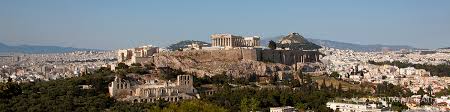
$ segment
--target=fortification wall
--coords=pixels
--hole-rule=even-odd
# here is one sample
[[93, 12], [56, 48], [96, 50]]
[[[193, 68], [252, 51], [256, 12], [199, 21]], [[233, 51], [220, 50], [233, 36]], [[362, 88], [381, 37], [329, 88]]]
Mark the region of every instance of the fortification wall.
[[320, 55], [318, 51], [311, 51], [289, 50], [270, 50], [248, 49], [233, 49], [229, 50], [203, 50], [181, 51], [162, 53], [157, 54], [160, 55], [168, 55], [176, 57], [181, 58], [181, 59], [186, 58], [194, 60], [197, 62], [205, 62], [220, 61], [237, 62], [242, 60], [246, 60], [261, 61], [266, 62], [279, 63], [289, 65], [295, 64], [299, 62], [305, 63], [306, 62], [317, 62], [318, 55]]
[[309, 62], [316, 62], [318, 61], [317, 57], [320, 55], [318, 51], [309, 51], [291, 50], [262, 50], [258, 52], [261, 57], [258, 61], [271, 62], [276, 63], [280, 63], [288, 65], [290, 65], [294, 64], [298, 62], [304, 62], [302, 63]]
[[230, 50], [201, 50], [183, 51], [169, 52], [165, 53], [161, 53], [158, 55], [169, 55], [173, 56], [178, 57], [190, 58], [196, 60], [196, 61], [205, 62], [214, 60], [219, 61], [239, 61], [244, 59], [247, 60], [258, 60], [258, 58], [257, 51], [254, 49], [232, 49]]

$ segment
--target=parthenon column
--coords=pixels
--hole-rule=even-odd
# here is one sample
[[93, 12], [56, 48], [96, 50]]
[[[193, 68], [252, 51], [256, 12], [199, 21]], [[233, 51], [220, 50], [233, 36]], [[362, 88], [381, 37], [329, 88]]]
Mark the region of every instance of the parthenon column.
[[225, 38], [225, 46], [228, 46], [229, 42], [229, 39], [227, 38]]
[[234, 43], [235, 45], [234, 41], [233, 37], [232, 39], [231, 37], [231, 46], [235, 46]]
[[225, 46], [228, 46], [229, 43], [228, 38], [225, 38]]
[[227, 38], [227, 46], [230, 46], [230, 40], [231, 39]]

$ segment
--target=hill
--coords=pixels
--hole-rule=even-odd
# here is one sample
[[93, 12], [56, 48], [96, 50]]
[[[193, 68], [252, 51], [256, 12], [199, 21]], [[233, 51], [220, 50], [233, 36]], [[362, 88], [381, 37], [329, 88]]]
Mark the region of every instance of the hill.
[[445, 47], [443, 48], [437, 48], [440, 49], [450, 49], [450, 47]]
[[97, 49], [93, 49], [77, 48], [69, 47], [51, 46], [45, 46], [29, 45], [11, 46], [1, 43], [0, 44], [0, 53], [62, 53], [66, 52], [83, 51], [98, 51]]
[[[395, 51], [397, 50], [406, 49], [418, 49], [413, 47], [405, 45], [383, 45], [379, 44], [371, 45], [363, 45], [350, 43], [327, 40], [315, 39], [310, 38], [306, 38], [308, 41], [324, 47], [327, 47], [341, 49], [345, 49], [357, 51], [370, 52], [376, 52], [384, 50], [382, 49], [387, 49]], [[278, 36], [261, 40], [261, 44], [264, 46], [268, 46], [267, 45], [270, 40], [275, 40], [273, 41], [279, 40], [285, 36], [281, 35], [283, 36]]]
[[287, 36], [282, 37], [278, 42], [277, 47], [287, 48], [292, 49], [296, 49], [311, 50], [323, 48], [321, 46], [317, 45], [314, 43], [310, 42], [302, 36], [300, 34], [296, 33], [292, 33]]
[[194, 40], [184, 40], [182, 41], [181, 41], [177, 43], [171, 45], [167, 47], [167, 49], [175, 51], [173, 50], [176, 50], [186, 48], [189, 46], [187, 45], [191, 45], [195, 43], [203, 46], [204, 47], [210, 47], [211, 45], [211, 44], [206, 42]]

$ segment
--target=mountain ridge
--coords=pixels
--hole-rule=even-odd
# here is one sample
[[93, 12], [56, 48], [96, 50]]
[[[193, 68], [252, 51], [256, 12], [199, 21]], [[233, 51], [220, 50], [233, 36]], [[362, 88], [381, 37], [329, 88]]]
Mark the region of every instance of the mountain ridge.
[[[350, 50], [366, 52], [377, 52], [382, 51], [387, 48], [387, 49], [395, 51], [403, 49], [409, 49], [413, 50], [418, 49], [411, 46], [405, 45], [390, 45], [374, 44], [366, 45], [358, 44], [343, 42], [329, 40], [317, 39], [310, 38], [306, 38], [308, 41], [321, 46], [326, 47], [340, 49], [346, 50]], [[279, 36], [263, 39], [261, 41], [261, 45], [263, 46], [267, 46], [267, 45], [270, 40], [277, 41], [284, 37], [283, 35]]]
[[32, 45], [24, 45], [12, 46], [2, 43], [0, 43], [0, 53], [36, 53], [40, 54], [41, 53], [45, 54], [46, 53], [61, 53], [79, 51], [102, 51], [97, 49], [80, 48], [68, 47], [54, 46], [50, 46]]

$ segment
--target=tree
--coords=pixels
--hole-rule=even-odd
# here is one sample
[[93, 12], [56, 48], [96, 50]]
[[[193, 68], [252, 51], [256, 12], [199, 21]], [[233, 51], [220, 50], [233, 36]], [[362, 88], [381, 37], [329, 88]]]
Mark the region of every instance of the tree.
[[117, 67], [115, 68], [118, 69], [128, 69], [130, 67], [124, 63], [118, 63]]
[[404, 110], [409, 108], [405, 105], [404, 105], [399, 102], [392, 102], [391, 105], [391, 109], [395, 111], [399, 111], [399, 112], [403, 110]]
[[18, 84], [11, 82], [7, 82], [9, 83], [0, 83], [0, 98], [5, 98], [7, 99], [12, 97], [16, 95], [19, 95], [21, 92], [20, 86]]
[[340, 82], [338, 85], [337, 92], [339, 95], [342, 91], [343, 92], [342, 86]]
[[249, 102], [247, 98], [245, 98], [241, 100], [240, 107], [241, 112], [249, 112], [250, 110], [250, 109], [249, 105], [248, 105], [250, 101]]
[[155, 65], [152, 63], [148, 64], [144, 64], [144, 67], [148, 69], [148, 70], [152, 70], [155, 69]]
[[299, 103], [296, 103], [295, 108], [296, 108], [301, 111], [304, 111], [306, 108], [305, 104], [301, 102], [297, 102]]
[[131, 66], [136, 66], [138, 67], [143, 66], [139, 63], [132, 63]]
[[249, 106], [251, 111], [257, 111], [258, 107], [259, 107], [260, 101], [255, 98], [251, 98]]
[[271, 40], [270, 39], [268, 46], [269, 48], [273, 50], [277, 48], [277, 46], [275, 42]]
[[431, 96], [433, 91], [433, 89], [430, 84], [427, 88], [428, 95]]
[[320, 90], [326, 90], [327, 89], [326, 80], [324, 79], [323, 78], [322, 83], [320, 86]]
[[338, 72], [333, 71], [330, 75], [332, 77], [336, 78], [336, 79], [340, 77], [338, 76], [340, 76]]
[[424, 88], [420, 88], [416, 93], [416, 94], [421, 95], [423, 96], [426, 92], [422, 89]]

